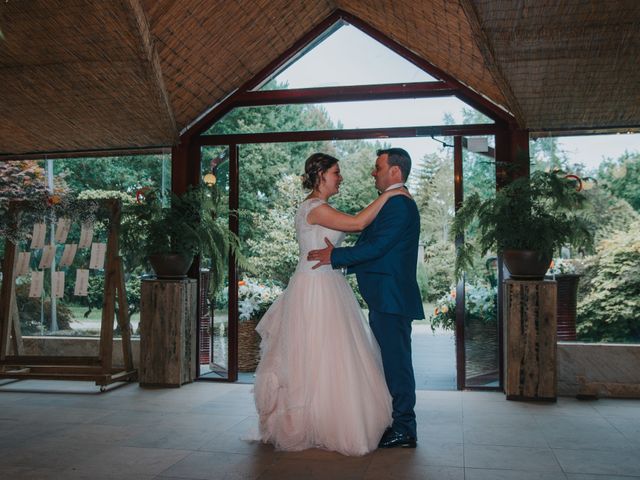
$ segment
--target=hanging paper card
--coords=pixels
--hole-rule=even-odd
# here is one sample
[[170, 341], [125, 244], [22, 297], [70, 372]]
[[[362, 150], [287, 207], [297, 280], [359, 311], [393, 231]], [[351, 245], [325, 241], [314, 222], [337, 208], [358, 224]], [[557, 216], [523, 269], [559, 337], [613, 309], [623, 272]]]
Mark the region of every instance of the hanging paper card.
[[43, 269], [50, 268], [55, 254], [55, 245], [47, 245], [43, 247], [41, 259], [39, 265], [38, 269]]
[[55, 239], [56, 243], [65, 243], [70, 229], [71, 223], [71, 219], [67, 218], [59, 218], [56, 227]]
[[29, 248], [34, 249], [42, 248], [44, 245], [45, 236], [46, 232], [46, 227], [45, 223], [36, 223], [33, 227], [31, 244]]
[[29, 298], [37, 298], [41, 297], [43, 288], [44, 272], [42, 271], [31, 271], [31, 282], [29, 292]]
[[467, 149], [471, 152], [489, 152], [488, 139], [485, 137], [471, 137], [467, 139]]
[[79, 296], [88, 296], [88, 289], [89, 269], [77, 269], [76, 272], [76, 278], [74, 290], [74, 295]]
[[58, 267], [67, 267], [72, 264], [76, 254], [78, 246], [77, 244], [65, 244], [62, 256]]
[[52, 285], [52, 292], [56, 298], [63, 298], [64, 294], [65, 272], [59, 271], [53, 272]]
[[91, 252], [89, 268], [93, 269], [103, 269], [104, 265], [106, 249], [106, 243], [93, 243], [91, 247]]
[[81, 228], [81, 232], [78, 247], [81, 248], [86, 248], [90, 247], [92, 242], [93, 236], [93, 224], [89, 223], [84, 223]]
[[19, 252], [16, 265], [16, 276], [20, 276], [25, 275], [29, 273], [29, 268], [31, 252]]

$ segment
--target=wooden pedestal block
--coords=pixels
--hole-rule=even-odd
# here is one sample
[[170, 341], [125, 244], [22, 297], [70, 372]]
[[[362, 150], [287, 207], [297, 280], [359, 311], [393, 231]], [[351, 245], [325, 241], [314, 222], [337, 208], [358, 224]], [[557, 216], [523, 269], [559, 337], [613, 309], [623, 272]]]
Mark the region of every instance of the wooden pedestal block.
[[178, 387], [195, 379], [196, 371], [196, 349], [197, 287], [196, 280], [187, 279], [185, 280], [143, 280], [141, 288], [140, 347], [139, 381], [141, 386], [161, 386]]
[[504, 285], [505, 355], [505, 392], [508, 400], [517, 400], [521, 399], [555, 401], [557, 394], [557, 316], [557, 287], [555, 281], [527, 281], [507, 280]]

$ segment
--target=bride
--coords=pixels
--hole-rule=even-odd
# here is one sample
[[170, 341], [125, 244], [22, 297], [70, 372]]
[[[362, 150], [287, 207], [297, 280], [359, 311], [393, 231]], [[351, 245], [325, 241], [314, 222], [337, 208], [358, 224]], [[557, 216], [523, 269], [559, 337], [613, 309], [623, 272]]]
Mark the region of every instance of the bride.
[[312, 191], [297, 209], [295, 225], [300, 254], [298, 265], [286, 289], [265, 314], [256, 329], [261, 337], [261, 358], [256, 374], [254, 393], [260, 424], [260, 439], [281, 450], [290, 451], [318, 448], [336, 451], [346, 455], [363, 455], [376, 449], [380, 438], [391, 422], [391, 398], [385, 382], [379, 348], [354, 295], [344, 276], [327, 265], [312, 270], [313, 263], [306, 260], [308, 251], [325, 247], [325, 237], [337, 247], [343, 240], [346, 232], [357, 232], [369, 225], [389, 198], [400, 194], [409, 195], [404, 189], [395, 189], [382, 194], [355, 217], [335, 210], [326, 201], [338, 192], [342, 180], [337, 158], [316, 152], [306, 160], [302, 186]]

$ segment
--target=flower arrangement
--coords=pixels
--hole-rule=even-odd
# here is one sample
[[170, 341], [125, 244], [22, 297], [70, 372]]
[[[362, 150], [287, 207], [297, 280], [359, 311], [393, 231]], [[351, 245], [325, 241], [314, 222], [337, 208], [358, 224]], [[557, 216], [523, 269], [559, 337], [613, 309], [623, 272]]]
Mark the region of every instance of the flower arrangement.
[[576, 264], [572, 260], [568, 259], [559, 258], [552, 261], [546, 275], [555, 275], [572, 274], [576, 274], [577, 272]]
[[247, 277], [238, 282], [238, 299], [239, 317], [240, 321], [245, 321], [252, 319], [260, 318], [283, 291], [278, 285], [267, 282], [260, 282], [256, 279]]
[[455, 314], [456, 292], [454, 287], [450, 292], [442, 296], [436, 300], [436, 306], [433, 314], [430, 319], [431, 323], [431, 327], [434, 332], [437, 325], [448, 330], [453, 330], [455, 327]]
[[[492, 322], [496, 321], [497, 315], [497, 293], [496, 289], [484, 284], [467, 284], [465, 287], [465, 299], [467, 318], [469, 320], [478, 320], [484, 322]], [[436, 306], [433, 314], [430, 319], [432, 331], [438, 326], [447, 330], [455, 330], [456, 308], [456, 292], [454, 287], [450, 292], [440, 297], [436, 302]]]

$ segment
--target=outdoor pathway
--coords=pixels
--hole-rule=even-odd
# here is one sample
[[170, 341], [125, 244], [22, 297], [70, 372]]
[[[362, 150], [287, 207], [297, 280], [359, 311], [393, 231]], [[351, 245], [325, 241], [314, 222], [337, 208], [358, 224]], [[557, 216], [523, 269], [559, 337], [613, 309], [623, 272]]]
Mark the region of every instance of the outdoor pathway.
[[434, 333], [429, 325], [414, 325], [412, 331], [412, 347], [414, 371], [417, 390], [456, 390], [456, 364], [455, 341], [453, 332], [440, 329]]

